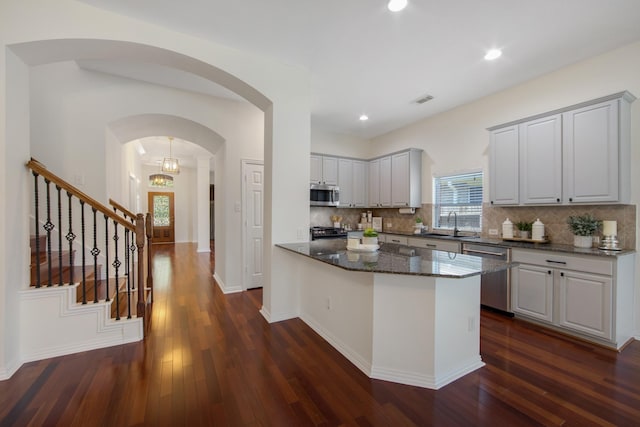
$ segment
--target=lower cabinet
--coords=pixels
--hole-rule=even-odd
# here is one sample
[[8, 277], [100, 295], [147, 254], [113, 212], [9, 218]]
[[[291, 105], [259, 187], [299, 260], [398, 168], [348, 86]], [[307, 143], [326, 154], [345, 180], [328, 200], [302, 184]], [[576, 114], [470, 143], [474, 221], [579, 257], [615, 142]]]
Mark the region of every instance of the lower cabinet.
[[512, 251], [512, 260], [520, 265], [512, 270], [512, 307], [516, 316], [544, 324], [556, 329], [609, 346], [619, 348], [633, 336], [633, 305], [628, 299], [633, 299], [634, 253], [619, 257], [557, 255], [559, 253], [534, 250], [514, 249]]

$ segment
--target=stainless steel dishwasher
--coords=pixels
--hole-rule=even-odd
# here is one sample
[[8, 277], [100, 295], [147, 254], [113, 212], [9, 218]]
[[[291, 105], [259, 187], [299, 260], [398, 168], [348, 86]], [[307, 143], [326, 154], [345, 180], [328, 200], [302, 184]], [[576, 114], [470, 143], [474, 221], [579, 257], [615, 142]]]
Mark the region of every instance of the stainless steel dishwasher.
[[[484, 274], [481, 277], [481, 305], [487, 307], [498, 310], [513, 317], [511, 306], [511, 268], [506, 270]], [[502, 260], [509, 262], [511, 261], [511, 249], [506, 247], [463, 242], [462, 251], [465, 254], [487, 258]]]

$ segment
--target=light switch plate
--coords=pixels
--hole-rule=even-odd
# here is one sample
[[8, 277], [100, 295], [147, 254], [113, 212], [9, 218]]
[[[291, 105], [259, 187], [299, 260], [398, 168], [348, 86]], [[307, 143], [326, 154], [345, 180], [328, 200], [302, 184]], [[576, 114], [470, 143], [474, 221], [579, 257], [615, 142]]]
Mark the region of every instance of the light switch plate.
[[493, 236], [497, 236], [498, 234], [498, 230], [496, 229], [489, 229], [489, 235]]

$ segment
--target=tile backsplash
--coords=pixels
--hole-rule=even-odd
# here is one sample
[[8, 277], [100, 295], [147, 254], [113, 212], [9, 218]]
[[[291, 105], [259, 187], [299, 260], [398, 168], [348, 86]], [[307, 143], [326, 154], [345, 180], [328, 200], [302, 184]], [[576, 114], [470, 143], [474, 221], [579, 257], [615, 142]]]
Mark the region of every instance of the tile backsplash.
[[[573, 245], [573, 236], [566, 223], [568, 216], [581, 215], [588, 213], [601, 220], [617, 220], [618, 240], [621, 248], [636, 248], [636, 205], [602, 205], [580, 206], [543, 206], [521, 207], [499, 207], [484, 203], [483, 208], [482, 237], [489, 237], [489, 229], [497, 229], [501, 235], [502, 223], [507, 217], [514, 223], [521, 221], [535, 221], [538, 217], [545, 225], [545, 233], [553, 243]], [[398, 209], [370, 209], [374, 216], [383, 217], [383, 230], [387, 232], [399, 231], [404, 232], [411, 232], [415, 223], [415, 218], [420, 217], [431, 229], [432, 219], [432, 204], [423, 204], [421, 208], [417, 208], [415, 215], [400, 214]], [[360, 213], [369, 209], [330, 208], [326, 207], [311, 207], [310, 214], [311, 225], [332, 226], [330, 216], [335, 215], [342, 216], [342, 223], [351, 225], [355, 229], [360, 217]]]

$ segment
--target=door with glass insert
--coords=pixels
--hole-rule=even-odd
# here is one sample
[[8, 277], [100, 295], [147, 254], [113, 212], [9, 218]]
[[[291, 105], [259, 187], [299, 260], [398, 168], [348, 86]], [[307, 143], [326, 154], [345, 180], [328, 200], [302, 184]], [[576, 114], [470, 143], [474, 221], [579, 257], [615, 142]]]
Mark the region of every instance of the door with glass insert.
[[153, 243], [174, 243], [175, 239], [174, 220], [175, 222], [174, 209], [174, 193], [170, 192], [148, 192], [148, 205], [153, 217]]

